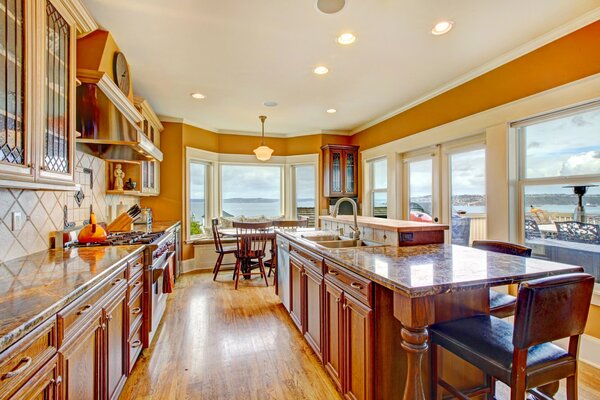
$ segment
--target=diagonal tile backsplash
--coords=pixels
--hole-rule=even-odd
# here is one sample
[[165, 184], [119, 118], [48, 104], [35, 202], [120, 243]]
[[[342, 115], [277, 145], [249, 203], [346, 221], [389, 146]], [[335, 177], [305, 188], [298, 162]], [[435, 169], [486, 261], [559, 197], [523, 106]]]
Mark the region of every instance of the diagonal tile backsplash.
[[[69, 222], [75, 222], [78, 226], [88, 219], [91, 205], [99, 221], [110, 222], [116, 215], [116, 206], [122, 203], [125, 207], [140, 203], [138, 197], [111, 195], [106, 195], [106, 169], [104, 160], [78, 151], [76, 155], [75, 181], [80, 184], [84, 195], [83, 202], [79, 206], [75, 200], [75, 192], [25, 190], [0, 188], [0, 262], [27, 255], [47, 249], [49, 245], [51, 233], [57, 230], [62, 230], [64, 223], [64, 205], [68, 208], [67, 216]], [[23, 223], [21, 229], [17, 231], [12, 231], [12, 211], [18, 211], [22, 213]]]

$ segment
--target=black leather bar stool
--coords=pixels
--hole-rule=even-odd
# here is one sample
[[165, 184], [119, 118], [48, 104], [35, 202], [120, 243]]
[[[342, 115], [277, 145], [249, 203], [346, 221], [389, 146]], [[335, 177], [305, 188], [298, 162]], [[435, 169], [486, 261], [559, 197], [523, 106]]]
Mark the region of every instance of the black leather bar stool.
[[[567, 377], [567, 400], [577, 400], [577, 358], [580, 336], [584, 331], [590, 306], [595, 278], [586, 273], [574, 273], [524, 282], [520, 285], [517, 301], [514, 326], [504, 320], [488, 315], [480, 315], [430, 326], [432, 369], [432, 399], [439, 399], [438, 386], [442, 386], [456, 397], [464, 399], [468, 398], [448, 383], [439, 378], [437, 360], [437, 346], [441, 346], [482, 370], [486, 375], [487, 386], [475, 389], [469, 393], [473, 395], [487, 393], [487, 399], [493, 399], [495, 378], [511, 386], [511, 400], [524, 400], [526, 391]], [[570, 337], [568, 352], [550, 342]]]
[[[508, 242], [485, 240], [474, 240], [471, 247], [483, 250], [525, 257], [531, 257], [532, 249], [528, 247]], [[489, 294], [490, 300], [490, 314], [500, 318], [505, 318], [513, 315], [515, 311], [516, 301], [516, 297], [508, 294], [498, 292], [490, 289]]]

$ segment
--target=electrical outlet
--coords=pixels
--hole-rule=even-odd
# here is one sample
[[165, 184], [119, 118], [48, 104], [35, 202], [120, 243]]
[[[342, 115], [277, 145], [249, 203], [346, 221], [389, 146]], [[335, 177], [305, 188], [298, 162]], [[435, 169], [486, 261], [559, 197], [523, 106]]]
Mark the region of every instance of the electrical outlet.
[[13, 232], [21, 230], [23, 223], [22, 213], [19, 211], [13, 211], [12, 214], [12, 230]]

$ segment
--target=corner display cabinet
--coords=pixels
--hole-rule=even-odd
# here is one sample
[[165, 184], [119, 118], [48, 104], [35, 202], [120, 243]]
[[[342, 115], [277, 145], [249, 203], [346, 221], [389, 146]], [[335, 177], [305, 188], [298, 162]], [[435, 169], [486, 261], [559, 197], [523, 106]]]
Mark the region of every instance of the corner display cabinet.
[[75, 127], [76, 43], [78, 35], [84, 35], [96, 29], [96, 24], [78, 0], [0, 0], [0, 18], [5, 25], [0, 34], [0, 87], [0, 187], [7, 187], [69, 190], [74, 188]]

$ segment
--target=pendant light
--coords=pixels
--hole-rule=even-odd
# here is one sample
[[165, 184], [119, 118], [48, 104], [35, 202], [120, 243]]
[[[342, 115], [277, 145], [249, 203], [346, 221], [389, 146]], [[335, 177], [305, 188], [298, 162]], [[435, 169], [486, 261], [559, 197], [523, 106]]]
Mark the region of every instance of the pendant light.
[[264, 144], [264, 124], [267, 117], [265, 116], [259, 116], [260, 121], [261, 119], [262, 127], [262, 137], [261, 146], [260, 146], [252, 151], [255, 153], [257, 159], [261, 161], [266, 161], [270, 159], [272, 154], [275, 151]]

